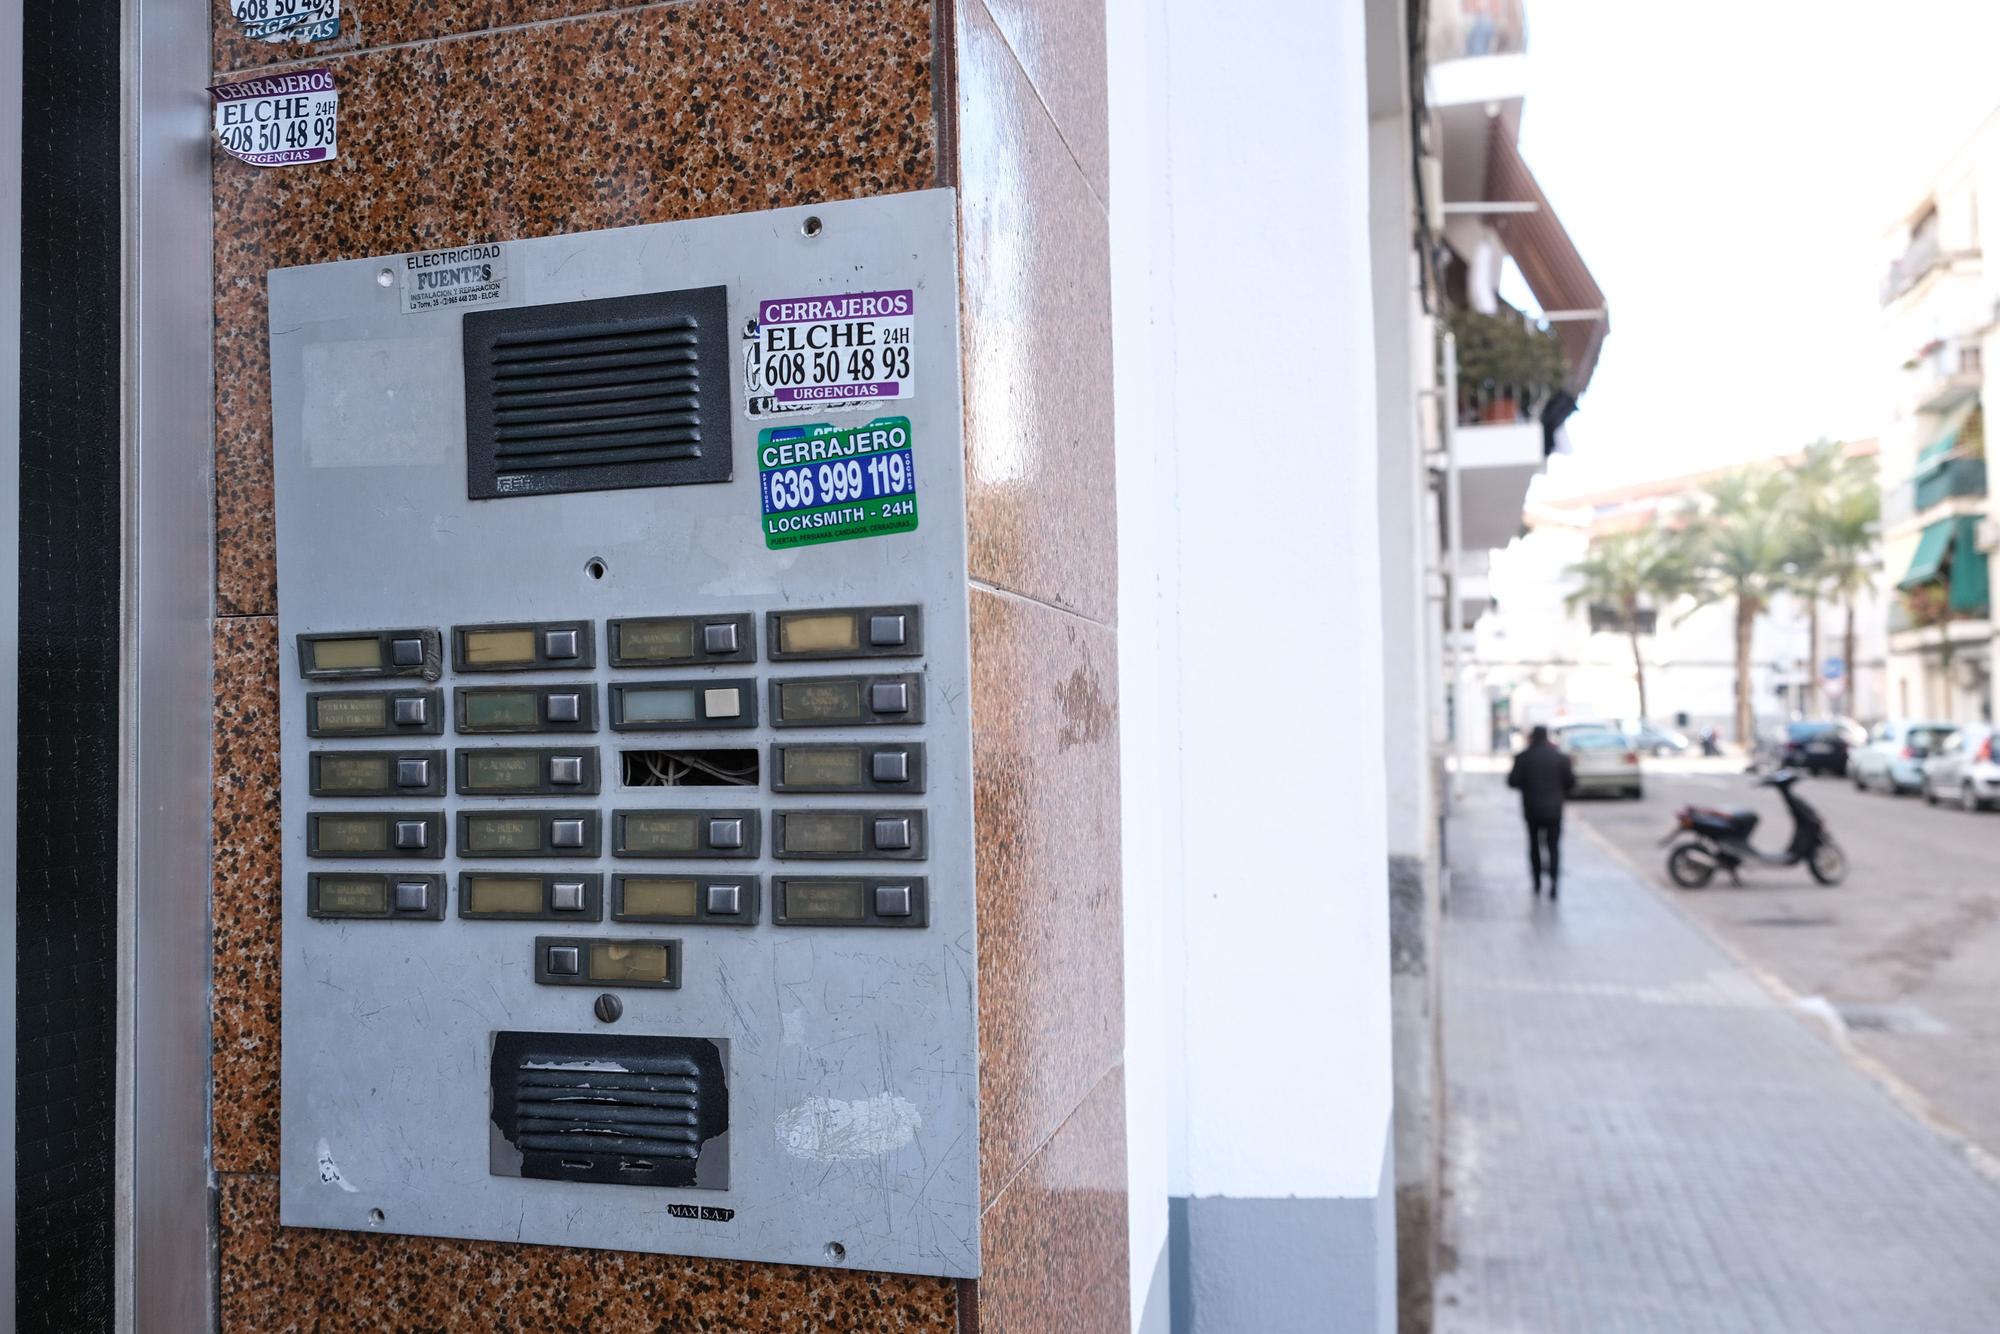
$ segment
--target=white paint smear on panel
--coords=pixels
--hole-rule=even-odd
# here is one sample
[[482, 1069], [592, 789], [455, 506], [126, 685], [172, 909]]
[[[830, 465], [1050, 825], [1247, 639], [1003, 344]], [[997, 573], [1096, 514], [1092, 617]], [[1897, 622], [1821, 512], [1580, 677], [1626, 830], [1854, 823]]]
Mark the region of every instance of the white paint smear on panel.
[[923, 1120], [917, 1106], [910, 1101], [885, 1091], [865, 1100], [854, 1101], [816, 1096], [782, 1113], [775, 1126], [780, 1146], [793, 1157], [820, 1162], [860, 1161], [886, 1154], [911, 1143]]

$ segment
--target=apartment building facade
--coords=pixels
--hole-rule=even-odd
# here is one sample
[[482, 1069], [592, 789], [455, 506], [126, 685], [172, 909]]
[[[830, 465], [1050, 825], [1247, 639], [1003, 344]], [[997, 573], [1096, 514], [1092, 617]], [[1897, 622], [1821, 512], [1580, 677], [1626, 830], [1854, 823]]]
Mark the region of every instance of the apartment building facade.
[[1988, 494], [1984, 403], [2000, 401], [2000, 291], [1983, 258], [2000, 240], [2000, 117], [1990, 118], [1963, 144], [1884, 237], [1889, 262], [1881, 278], [1883, 423], [1881, 431], [1882, 539], [1888, 642], [1887, 710], [1898, 716], [1972, 722], [1994, 716], [1994, 657], [1989, 562], [1997, 538]]

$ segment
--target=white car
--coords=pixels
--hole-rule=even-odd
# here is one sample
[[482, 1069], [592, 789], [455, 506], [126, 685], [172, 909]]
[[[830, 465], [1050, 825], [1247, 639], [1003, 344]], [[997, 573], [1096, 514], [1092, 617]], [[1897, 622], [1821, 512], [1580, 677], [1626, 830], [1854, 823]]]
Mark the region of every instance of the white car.
[[1962, 727], [1952, 732], [1924, 762], [1922, 788], [1926, 802], [1936, 804], [1942, 800], [1954, 800], [1966, 811], [1977, 811], [2000, 800], [2000, 765], [1995, 758], [1995, 730], [1991, 725], [1977, 724]]
[[1570, 758], [1577, 782], [1573, 795], [1606, 794], [1638, 798], [1644, 794], [1639, 753], [1625, 733], [1608, 727], [1572, 726], [1562, 729], [1560, 746]]
[[1911, 721], [1892, 719], [1878, 724], [1870, 734], [1866, 745], [1850, 754], [1849, 773], [1856, 788], [1861, 790], [1876, 789], [1893, 793], [1915, 793], [1923, 788], [1924, 760], [1956, 729], [1954, 724], [1931, 721]]

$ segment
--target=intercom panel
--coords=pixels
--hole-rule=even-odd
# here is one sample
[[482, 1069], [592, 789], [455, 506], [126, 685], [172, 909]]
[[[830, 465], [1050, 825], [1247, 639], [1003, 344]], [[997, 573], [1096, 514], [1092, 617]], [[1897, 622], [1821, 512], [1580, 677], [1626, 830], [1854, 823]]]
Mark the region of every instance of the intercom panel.
[[954, 195], [937, 192], [279, 270], [269, 276], [283, 730], [283, 1223], [970, 1277], [979, 1272], [978, 1108], [967, 604]]

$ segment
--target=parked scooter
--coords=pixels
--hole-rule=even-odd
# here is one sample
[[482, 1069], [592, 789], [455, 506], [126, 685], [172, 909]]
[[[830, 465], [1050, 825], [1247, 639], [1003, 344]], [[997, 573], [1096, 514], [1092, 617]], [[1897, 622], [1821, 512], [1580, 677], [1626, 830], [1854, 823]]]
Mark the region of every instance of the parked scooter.
[[1727, 871], [1733, 883], [1740, 886], [1739, 868], [1747, 862], [1776, 866], [1792, 866], [1804, 862], [1813, 878], [1823, 885], [1838, 885], [1848, 872], [1845, 855], [1831, 837], [1817, 811], [1793, 791], [1799, 775], [1782, 768], [1758, 780], [1758, 785], [1776, 788], [1795, 822], [1790, 843], [1782, 852], [1767, 852], [1752, 846], [1750, 839], [1760, 817], [1751, 810], [1725, 811], [1688, 805], [1678, 813], [1676, 828], [1660, 841], [1662, 846], [1680, 840], [1668, 854], [1668, 872], [1676, 885], [1690, 890], [1706, 887], [1718, 869]]

